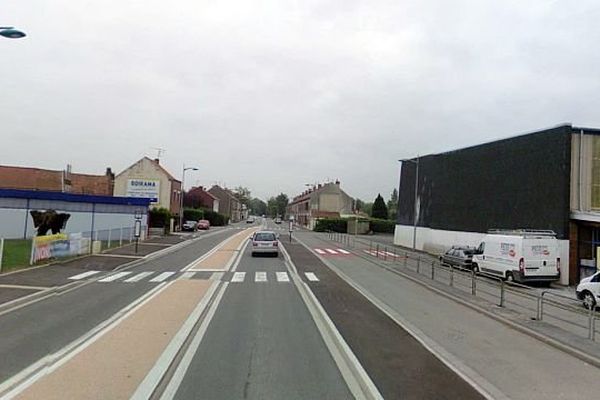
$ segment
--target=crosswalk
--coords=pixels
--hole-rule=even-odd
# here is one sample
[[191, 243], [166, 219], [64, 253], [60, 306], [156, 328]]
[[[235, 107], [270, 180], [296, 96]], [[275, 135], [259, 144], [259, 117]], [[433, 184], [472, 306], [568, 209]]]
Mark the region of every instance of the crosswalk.
[[322, 255], [349, 255], [352, 254], [348, 251], [344, 249], [338, 248], [314, 248], [314, 250], [317, 254]]
[[[210, 278], [204, 277], [200, 277], [196, 272], [190, 271], [179, 272], [175, 271], [144, 271], [140, 272], [126, 271], [121, 271], [104, 276], [97, 280], [98, 283], [123, 283], [128, 284], [142, 282], [158, 283], [176, 279], [208, 279], [226, 281], [233, 283], [242, 283], [246, 282], [263, 283], [273, 282], [280, 283], [291, 283], [291, 277], [289, 273], [285, 271], [265, 271], [247, 272], [239, 271], [231, 273], [219, 273], [216, 277], [213, 273]], [[76, 281], [95, 279], [102, 271], [88, 271], [67, 278]], [[318, 276], [313, 272], [305, 272], [304, 277], [310, 282], [320, 282]]]
[[365, 248], [364, 252], [375, 257], [385, 258], [389, 257], [393, 258], [397, 258], [401, 256], [400, 255], [387, 251], [366, 250]]

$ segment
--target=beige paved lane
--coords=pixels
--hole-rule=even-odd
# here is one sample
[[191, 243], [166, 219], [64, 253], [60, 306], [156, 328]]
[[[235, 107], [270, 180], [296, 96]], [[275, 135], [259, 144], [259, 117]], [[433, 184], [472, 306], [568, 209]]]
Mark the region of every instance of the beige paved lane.
[[258, 228], [250, 228], [239, 233], [229, 239], [216, 251], [206, 258], [191, 266], [188, 270], [191, 271], [216, 270], [216, 269], [225, 270], [238, 253], [237, 249], [247, 240], [249, 236], [255, 232]]
[[212, 281], [199, 280], [177, 280], [100, 338], [53, 372], [39, 380], [20, 394], [19, 399], [128, 399], [135, 391], [179, 329], [206, 293]]

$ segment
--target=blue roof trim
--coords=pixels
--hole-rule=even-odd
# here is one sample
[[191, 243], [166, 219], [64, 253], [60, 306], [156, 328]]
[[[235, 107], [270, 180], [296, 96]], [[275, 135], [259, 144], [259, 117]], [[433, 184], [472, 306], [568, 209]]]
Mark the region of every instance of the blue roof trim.
[[85, 203], [106, 204], [139, 206], [148, 207], [153, 200], [148, 198], [122, 197], [77, 194], [58, 192], [9, 189], [0, 189], [0, 198], [18, 198], [25, 199], [48, 200]]

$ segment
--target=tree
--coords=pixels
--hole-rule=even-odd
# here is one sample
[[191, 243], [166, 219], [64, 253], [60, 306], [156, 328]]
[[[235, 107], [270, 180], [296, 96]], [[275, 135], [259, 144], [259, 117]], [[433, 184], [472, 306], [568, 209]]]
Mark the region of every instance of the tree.
[[389, 219], [394, 220], [396, 219], [398, 204], [398, 189], [394, 188], [391, 194], [390, 200], [388, 201], [387, 206], [389, 213]]
[[361, 211], [366, 214], [369, 215], [371, 215], [373, 206], [373, 203], [371, 202], [367, 202], [369, 203], [364, 203], [363, 208]]
[[234, 196], [239, 200], [241, 204], [246, 204], [248, 207], [251, 197], [251, 193], [249, 189], [245, 187], [239, 186], [233, 190], [233, 192]]
[[278, 212], [277, 203], [275, 197], [270, 197], [267, 202], [267, 208], [268, 216], [273, 218], [277, 216]]
[[250, 210], [250, 213], [254, 215], [260, 215], [267, 214], [267, 204], [262, 200], [258, 198], [252, 198], [249, 202], [248, 206]]
[[354, 207], [356, 211], [363, 211], [365, 203], [361, 199], [357, 198], [356, 197]]
[[383, 198], [379, 193], [373, 204], [371, 215], [371, 217], [381, 219], [388, 219], [388, 211], [387, 207]]
[[278, 196], [269, 198], [267, 202], [267, 210], [270, 217], [284, 217], [286, 213], [286, 209], [289, 202], [288, 196], [281, 192]]

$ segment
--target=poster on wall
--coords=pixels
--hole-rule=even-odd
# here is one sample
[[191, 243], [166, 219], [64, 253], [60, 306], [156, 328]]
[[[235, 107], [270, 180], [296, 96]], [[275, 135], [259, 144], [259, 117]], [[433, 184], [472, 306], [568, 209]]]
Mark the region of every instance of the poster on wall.
[[160, 180], [144, 179], [128, 179], [127, 183], [126, 192], [126, 196], [129, 197], [147, 198], [151, 199], [154, 204], [158, 203], [159, 199], [160, 189]]
[[90, 239], [83, 237], [81, 233], [73, 234], [64, 234], [60, 233], [51, 235], [37, 236], [32, 239], [32, 248], [30, 264], [34, 264], [40, 261], [64, 257], [87, 254], [90, 243]]

